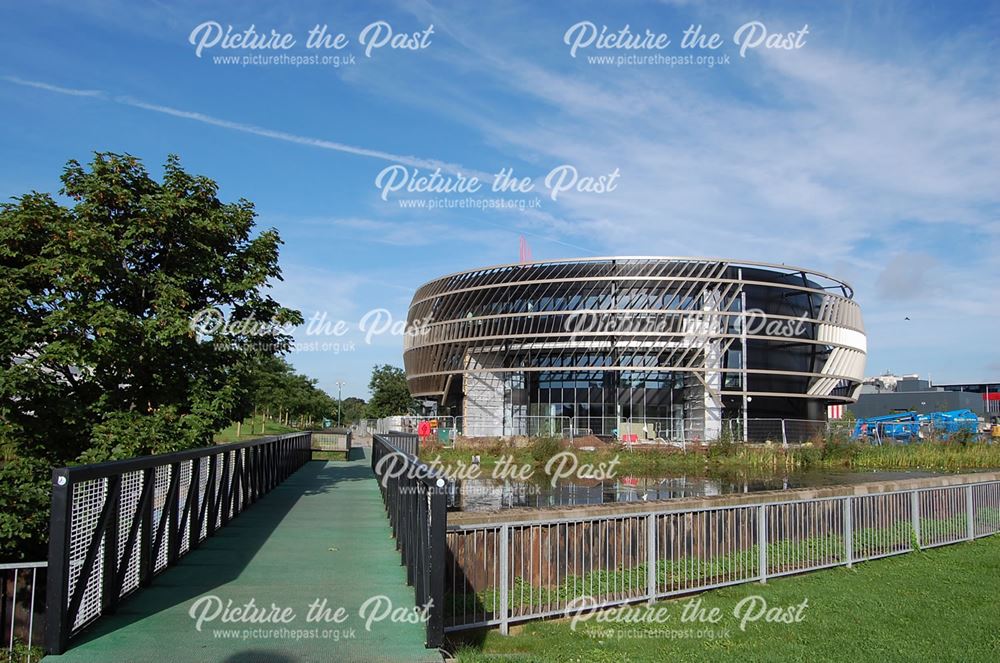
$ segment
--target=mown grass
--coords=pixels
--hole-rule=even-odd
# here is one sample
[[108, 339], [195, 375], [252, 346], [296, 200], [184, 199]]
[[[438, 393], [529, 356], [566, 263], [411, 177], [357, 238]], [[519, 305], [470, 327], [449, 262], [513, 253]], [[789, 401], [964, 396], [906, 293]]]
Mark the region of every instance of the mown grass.
[[273, 420], [263, 421], [263, 433], [261, 417], [244, 419], [240, 436], [236, 434], [237, 427], [235, 423], [216, 433], [213, 440], [217, 444], [221, 444], [267, 436], [284, 434], [298, 430]]
[[[670, 615], [666, 623], [600, 623], [595, 617], [571, 630], [569, 620], [529, 622], [507, 637], [495, 631], [455, 634], [450, 645], [460, 661], [474, 663], [486, 661], [637, 661], [992, 661], [1000, 658], [1000, 623], [995, 600], [1000, 592], [1000, 536], [859, 564], [852, 569], [840, 568], [772, 580], [765, 585], [749, 583], [700, 594], [702, 609], [718, 608], [723, 619], [717, 624], [680, 622], [681, 610], [689, 597], [656, 604]], [[800, 623], [749, 622], [743, 632], [733, 612], [741, 600], [757, 595], [770, 607], [785, 608], [808, 601]], [[698, 633], [706, 628], [714, 629], [714, 639]]]
[[[581, 576], [568, 575], [556, 586], [535, 586], [521, 577], [516, 577], [508, 594], [508, 607], [512, 609], [536, 606], [561, 606], [578, 597], [589, 596], [597, 598], [622, 593], [636, 587], [640, 595], [647, 582], [647, 565], [639, 564], [628, 568], [594, 571]], [[706, 559], [692, 557], [658, 561], [656, 568], [657, 585], [661, 587], [679, 588], [756, 576], [759, 560], [759, 546], [751, 545], [744, 549]], [[839, 533], [793, 541], [783, 540], [768, 544], [766, 548], [770, 574], [813, 566], [842, 562], [845, 554], [845, 540]], [[853, 532], [852, 547], [854, 559], [918, 548], [914, 531], [909, 522], [898, 522], [886, 528], [860, 528]], [[475, 593], [445, 595], [445, 616], [449, 617], [496, 612], [501, 606], [498, 589], [491, 587]], [[966, 517], [962, 515], [944, 519], [921, 518], [920, 524], [923, 541], [935, 541], [941, 536], [966, 530]], [[997, 516], [994, 509], [981, 509], [977, 517], [983, 522], [994, 522]]]

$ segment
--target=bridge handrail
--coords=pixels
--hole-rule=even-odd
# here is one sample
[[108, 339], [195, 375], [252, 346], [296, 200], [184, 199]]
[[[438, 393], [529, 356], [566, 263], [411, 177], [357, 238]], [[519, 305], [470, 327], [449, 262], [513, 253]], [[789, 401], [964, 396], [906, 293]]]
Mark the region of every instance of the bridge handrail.
[[[426, 647], [440, 647], [444, 634], [444, 589], [445, 583], [447, 514], [446, 509], [446, 476], [419, 461], [419, 441], [416, 434], [391, 432], [387, 434], [374, 433], [372, 440], [372, 468], [376, 476], [402, 563], [407, 569], [407, 582], [414, 587], [417, 608], [426, 608]], [[383, 459], [394, 454], [403, 467], [383, 465]]]
[[64, 652], [71, 637], [103, 615], [113, 613], [122, 598], [151, 583], [153, 576], [168, 568], [264, 495], [310, 459], [310, 431], [96, 464], [53, 469], [45, 640], [47, 652], [57, 654]]

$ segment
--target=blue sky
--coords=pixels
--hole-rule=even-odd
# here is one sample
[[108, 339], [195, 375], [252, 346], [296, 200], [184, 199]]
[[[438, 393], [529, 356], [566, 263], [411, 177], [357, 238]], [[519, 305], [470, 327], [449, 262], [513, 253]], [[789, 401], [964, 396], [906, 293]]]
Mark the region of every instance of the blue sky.
[[[285, 281], [274, 286], [279, 301], [351, 327], [344, 336], [310, 339], [341, 345], [291, 354], [292, 364], [335, 394], [337, 379], [346, 381], [345, 395], [365, 395], [372, 364], [401, 364], [402, 337], [385, 332], [368, 339], [358, 328], [367, 311], [381, 309], [400, 322], [416, 286], [444, 273], [516, 260], [522, 234], [536, 259], [597, 255], [707, 255], [795, 264], [834, 274], [854, 284], [869, 334], [869, 372], [918, 372], [939, 382], [999, 379], [1000, 245], [1000, 6], [986, 3], [920, 3], [638, 2], [488, 3], [456, 2], [139, 3], [82, 1], [5, 4], [0, 15], [0, 198], [33, 190], [55, 191], [64, 162], [105, 150], [133, 153], [158, 175], [168, 153], [178, 153], [187, 169], [217, 179], [223, 200], [245, 197], [257, 204], [260, 225], [280, 230]], [[486, 184], [475, 194], [382, 193], [375, 183], [380, 171], [393, 165], [427, 174], [441, 166], [443, 176], [479, 176]], [[250, 50], [206, 45], [199, 58], [189, 39], [197, 25], [210, 22], [294, 36], [295, 45], [285, 50]], [[572, 25], [587, 21], [611, 31], [666, 33], [671, 43], [659, 50], [579, 48], [574, 58], [564, 38]], [[770, 35], [808, 30], [796, 48], [741, 47], [732, 41], [738, 28], [757, 20]], [[617, 173], [608, 191], [567, 189], [553, 200], [544, 178], [560, 165], [576, 168], [577, 184]], [[421, 49], [374, 47], [369, 58], [358, 39], [365, 27], [380, 21]], [[339, 55], [342, 64], [226, 64], [221, 57]], [[452, 200], [509, 201], [506, 209], [436, 209], [404, 207], [413, 200]], [[493, 193], [488, 179], [503, 168], [530, 179], [531, 193]], [[310, 29], [323, 25], [349, 39], [344, 49], [308, 49], [305, 44]], [[724, 41], [717, 49], [681, 49], [682, 32], [694, 24]], [[714, 57], [717, 63], [599, 63], [596, 57]]]

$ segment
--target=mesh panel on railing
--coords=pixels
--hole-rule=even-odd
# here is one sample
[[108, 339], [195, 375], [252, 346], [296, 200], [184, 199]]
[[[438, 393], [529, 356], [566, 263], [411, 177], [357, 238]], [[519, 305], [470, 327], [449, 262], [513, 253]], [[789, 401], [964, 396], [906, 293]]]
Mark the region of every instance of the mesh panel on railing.
[[82, 600], [73, 625], [74, 628], [81, 626], [100, 614], [101, 582], [103, 575], [103, 565], [104, 545], [101, 541], [99, 552], [85, 588], [78, 587], [77, 582], [80, 576], [90, 544], [99, 521], [107, 490], [107, 479], [97, 479], [76, 484], [73, 488], [71, 519], [69, 542], [69, 586], [76, 592], [83, 590]]
[[207, 538], [208, 529], [209, 513], [207, 506], [209, 490], [209, 482], [210, 466], [212, 461], [212, 457], [206, 457], [200, 462], [198, 496], [199, 494], [199, 513], [203, 513], [206, 515], [202, 518], [198, 537], [199, 541]]
[[[171, 477], [171, 465], [166, 465], [155, 468], [155, 476], [153, 510], [153, 545], [157, 544], [155, 538], [160, 530], [161, 518], [167, 504], [167, 499]], [[162, 528], [162, 541], [153, 562], [154, 571], [158, 571], [166, 567], [168, 548], [171, 536], [168, 525]]]
[[246, 449], [239, 449], [234, 454], [234, 468], [239, 463], [239, 475], [234, 472], [233, 477], [233, 494], [232, 507], [230, 511], [230, 517], [234, 517], [240, 512], [243, 502], [243, 483], [242, 478], [237, 479], [237, 476], [241, 477], [246, 470]]
[[[179, 474], [180, 478], [177, 500], [178, 499], [177, 509], [178, 519], [178, 525], [181, 529], [179, 545], [179, 550], [182, 555], [189, 550], [189, 543], [190, 529], [187, 525], [188, 520], [182, 520], [184, 516], [185, 506], [187, 503], [192, 476], [192, 467], [193, 461], [181, 461]], [[194, 514], [188, 513], [189, 518]]]
[[210, 516], [212, 522], [215, 528], [221, 527], [222, 508], [220, 506], [223, 495], [222, 483], [224, 462], [225, 458], [228, 454], [220, 454], [215, 457], [216, 469], [216, 473], [213, 490], [214, 500], [216, 507]]
[[140, 523], [131, 550], [126, 550], [129, 534], [136, 516], [143, 488], [144, 475], [142, 471], [136, 471], [122, 475], [119, 513], [118, 546], [116, 561], [116, 569], [124, 558], [128, 560], [123, 579], [121, 589], [122, 594], [128, 593], [139, 586], [139, 556], [142, 527]]
[[229, 461], [229, 475], [227, 478], [227, 484], [224, 488], [224, 493], [228, 491], [231, 495], [228, 505], [224, 504], [226, 511], [227, 518], [232, 518], [237, 502], [238, 491], [233, 480], [236, 474], [237, 468], [236, 464], [239, 458], [240, 452], [237, 450], [226, 453]]

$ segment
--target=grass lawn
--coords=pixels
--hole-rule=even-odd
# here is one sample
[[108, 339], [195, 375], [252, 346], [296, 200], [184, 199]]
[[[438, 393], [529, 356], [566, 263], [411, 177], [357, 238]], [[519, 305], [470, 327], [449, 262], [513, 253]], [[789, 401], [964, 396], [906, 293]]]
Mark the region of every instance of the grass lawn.
[[[852, 569], [840, 568], [706, 592], [696, 596], [657, 603], [661, 615], [669, 615], [664, 623], [600, 622], [596, 616], [579, 623], [574, 633], [569, 620], [529, 622], [512, 630], [512, 636], [501, 636], [497, 630], [466, 634], [455, 643], [458, 661], [581, 661], [585, 663], [639, 661], [1000, 661], [1000, 535], [985, 539], [863, 563]], [[769, 608], [791, 609], [807, 600], [799, 623], [748, 622], [743, 632], [734, 611], [740, 601], [755, 594], [763, 598]], [[717, 607], [721, 616], [717, 624], [681, 621], [685, 605], [698, 598], [705, 613]], [[696, 636], [704, 629], [712, 629], [717, 637]], [[743, 609], [758, 612], [758, 607], [745, 602]], [[630, 614], [643, 614], [646, 607], [639, 605]]]
[[243, 422], [241, 434], [238, 438], [236, 434], [236, 424], [234, 423], [225, 429], [216, 433], [214, 440], [216, 444], [221, 444], [267, 436], [278, 435], [295, 431], [295, 428], [289, 427], [275, 421], [268, 421], [264, 422], [263, 434], [261, 431], [261, 418], [258, 417], [253, 420], [253, 426], [249, 418]]

